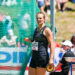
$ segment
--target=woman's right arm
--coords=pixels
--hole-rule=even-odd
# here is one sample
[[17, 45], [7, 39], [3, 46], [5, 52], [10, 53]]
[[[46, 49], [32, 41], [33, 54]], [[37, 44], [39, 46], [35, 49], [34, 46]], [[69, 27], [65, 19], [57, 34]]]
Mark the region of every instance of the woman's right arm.
[[32, 40], [29, 38], [24, 38], [24, 41], [27, 42], [31, 42], [32, 44]]

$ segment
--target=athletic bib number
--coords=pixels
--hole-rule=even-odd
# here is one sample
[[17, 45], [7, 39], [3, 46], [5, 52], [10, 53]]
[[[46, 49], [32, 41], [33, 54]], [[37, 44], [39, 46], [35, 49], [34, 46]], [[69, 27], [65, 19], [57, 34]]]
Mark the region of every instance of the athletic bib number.
[[32, 42], [32, 50], [37, 51], [38, 51], [38, 42], [34, 42], [36, 41]]

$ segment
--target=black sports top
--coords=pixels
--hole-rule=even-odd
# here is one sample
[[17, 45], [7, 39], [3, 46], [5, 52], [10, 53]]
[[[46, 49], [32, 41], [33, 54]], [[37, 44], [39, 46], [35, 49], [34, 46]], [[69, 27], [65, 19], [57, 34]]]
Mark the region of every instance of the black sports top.
[[47, 52], [48, 46], [48, 41], [46, 37], [44, 36], [43, 32], [47, 26], [45, 26], [40, 30], [37, 28], [36, 28], [33, 36], [33, 40], [36, 42], [38, 42], [38, 51], [33, 51], [32, 57], [33, 55], [38, 56], [39, 54], [39, 56], [43, 55], [47, 56], [46, 55], [48, 56], [48, 50]]

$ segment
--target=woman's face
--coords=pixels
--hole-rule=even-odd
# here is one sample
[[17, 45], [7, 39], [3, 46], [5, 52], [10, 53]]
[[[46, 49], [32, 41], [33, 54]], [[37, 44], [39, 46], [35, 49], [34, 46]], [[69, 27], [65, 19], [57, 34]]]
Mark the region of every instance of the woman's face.
[[45, 23], [45, 19], [43, 14], [39, 13], [38, 15], [37, 13], [37, 21], [38, 25], [43, 25]]

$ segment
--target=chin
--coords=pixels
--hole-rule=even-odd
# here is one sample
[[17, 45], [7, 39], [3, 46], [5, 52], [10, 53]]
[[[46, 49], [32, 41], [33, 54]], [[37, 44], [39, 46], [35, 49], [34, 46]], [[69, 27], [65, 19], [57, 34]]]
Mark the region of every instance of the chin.
[[38, 23], [38, 25], [44, 25], [42, 23]]

